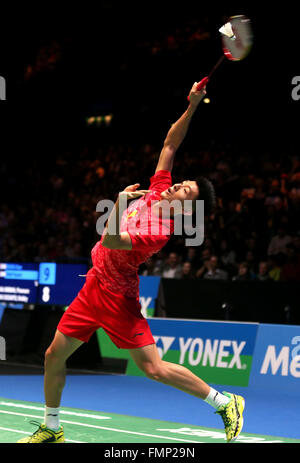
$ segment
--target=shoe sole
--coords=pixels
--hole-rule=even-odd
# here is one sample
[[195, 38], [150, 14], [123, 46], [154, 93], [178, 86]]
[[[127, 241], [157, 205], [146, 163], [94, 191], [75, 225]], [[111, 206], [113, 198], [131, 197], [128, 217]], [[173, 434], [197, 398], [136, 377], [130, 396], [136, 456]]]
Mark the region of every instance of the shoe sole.
[[[240, 434], [242, 430], [244, 422], [243, 415], [241, 419], [241, 424], [239, 432], [234, 438], [229, 441], [229, 442], [233, 442], [236, 441], [236, 440]], [[242, 403], [242, 414], [245, 408], [245, 401], [243, 398]]]

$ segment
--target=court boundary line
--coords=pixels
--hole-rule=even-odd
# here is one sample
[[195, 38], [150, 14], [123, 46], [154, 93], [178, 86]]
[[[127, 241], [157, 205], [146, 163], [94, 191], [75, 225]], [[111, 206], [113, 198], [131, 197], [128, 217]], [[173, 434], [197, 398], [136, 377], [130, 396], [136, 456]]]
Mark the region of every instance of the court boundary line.
[[[0, 426], [0, 430], [13, 432], [18, 433], [30, 435], [33, 433], [27, 431], [23, 431], [11, 428], [1, 427]], [[74, 440], [68, 439], [66, 439], [66, 442], [77, 443], [86, 443], [86, 442]]]
[[[196, 441], [178, 438], [157, 435], [153, 434], [141, 433], [136, 431], [132, 431], [119, 429], [100, 426], [87, 424], [88, 423], [83, 423], [72, 421], [64, 420], [60, 420], [62, 423], [71, 424], [103, 430], [136, 435], [148, 437], [153, 437], [161, 439], [165, 439], [174, 441], [178, 442], [199, 443], [201, 444], [206, 442], [200, 441]], [[2, 410], [0, 410], [0, 413], [27, 417], [38, 418], [43, 420], [43, 416], [20, 413]]]
[[[98, 415], [88, 414], [77, 412], [68, 411], [64, 410], [60, 410], [60, 414], [72, 415], [81, 417], [85, 417], [95, 419], [101, 420], [102, 419], [112, 419], [111, 417]], [[40, 411], [44, 411], [45, 409], [44, 407], [32, 406], [27, 405], [23, 404], [10, 402], [0, 401], [0, 406], [3, 405], [9, 407], [21, 408]]]
[[[62, 420], [59, 421], [63, 423], [71, 424], [116, 432], [139, 435], [149, 437], [155, 437], [161, 439], [167, 439], [186, 442], [199, 443], [207, 443], [202, 441], [195, 441], [178, 438], [163, 436], [154, 434], [142, 433], [135, 431], [126, 430], [94, 425], [74, 421]], [[240, 436], [239, 443], [247, 443], [247, 439], [256, 439], [263, 443], [269, 443], [280, 442], [284, 443], [285, 440], [290, 438], [274, 436], [266, 436], [255, 435], [251, 436]], [[43, 411], [44, 407], [39, 407], [16, 402], [7, 402], [0, 399], [0, 405], [11, 407]], [[66, 410], [61, 410], [60, 413], [64, 413], [69, 415], [80, 416], [91, 419], [102, 419], [101, 415], [96, 415], [87, 413], [73, 412]], [[21, 416], [26, 416], [36, 418], [43, 420], [44, 416], [40, 416], [14, 412], [7, 410], [0, 410], [0, 413]], [[277, 439], [274, 441], [269, 441], [264, 439], [270, 437]], [[73, 441], [67, 438], [66, 441], [82, 443], [86, 443], [88, 442]], [[215, 432], [222, 434], [222, 430], [215, 430]], [[196, 436], [205, 438], [207, 436]], [[28, 431], [23, 433], [31, 434]], [[113, 417], [105, 417], [111, 419]], [[156, 429], [159, 431], [164, 429]], [[222, 439], [221, 435], [219, 439]]]

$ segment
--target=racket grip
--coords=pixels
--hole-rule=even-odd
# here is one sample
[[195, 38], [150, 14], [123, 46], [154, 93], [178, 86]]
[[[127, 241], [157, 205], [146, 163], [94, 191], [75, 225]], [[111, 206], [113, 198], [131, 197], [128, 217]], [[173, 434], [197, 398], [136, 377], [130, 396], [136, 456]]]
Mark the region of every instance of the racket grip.
[[[197, 91], [200, 91], [201, 90], [206, 86], [209, 81], [209, 77], [205, 77], [198, 83], [197, 87]], [[190, 101], [190, 97], [189, 96], [187, 97], [188, 101]]]
[[197, 91], [199, 91], [203, 89], [207, 84], [209, 80], [209, 77], [204, 77], [199, 83], [197, 86]]

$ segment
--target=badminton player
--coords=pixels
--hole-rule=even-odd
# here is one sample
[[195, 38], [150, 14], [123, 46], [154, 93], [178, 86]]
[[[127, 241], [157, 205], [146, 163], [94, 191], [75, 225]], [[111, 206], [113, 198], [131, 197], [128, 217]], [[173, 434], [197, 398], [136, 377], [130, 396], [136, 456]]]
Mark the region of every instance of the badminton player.
[[[222, 417], [228, 442], [235, 440], [241, 431], [243, 424], [244, 399], [240, 396], [230, 393], [216, 391], [185, 367], [161, 360], [147, 321], [142, 315], [139, 300], [138, 267], [153, 254], [158, 252], [168, 241], [174, 230], [174, 213], [190, 214], [191, 210], [184, 205], [192, 203], [192, 210], [197, 199], [203, 199], [205, 211], [209, 214], [215, 203], [215, 195], [213, 185], [204, 177], [194, 180], [188, 180], [172, 185], [171, 172], [175, 155], [186, 134], [193, 116], [200, 102], [206, 93], [206, 88], [198, 91], [196, 82], [190, 91], [188, 108], [183, 114], [171, 127], [166, 138], [153, 176], [148, 190], [138, 190], [139, 184], [131, 185], [120, 193], [108, 220], [101, 238], [92, 250], [93, 267], [89, 270], [83, 287], [60, 320], [54, 338], [45, 355], [44, 387], [45, 399], [45, 414], [43, 423], [34, 423], [39, 426], [33, 435], [20, 440], [21, 443], [57, 443], [64, 442], [64, 431], [59, 421], [59, 412], [62, 392], [65, 384], [66, 370], [66, 360], [82, 343], [87, 342], [95, 331], [101, 327], [119, 349], [129, 349], [131, 357], [148, 378], [174, 387], [205, 401]], [[164, 214], [164, 207], [158, 208], [164, 201], [170, 202], [177, 199], [182, 210], [171, 209], [171, 214]], [[149, 220], [151, 225], [156, 225], [154, 234], [149, 226]], [[128, 207], [127, 200], [136, 199]]]

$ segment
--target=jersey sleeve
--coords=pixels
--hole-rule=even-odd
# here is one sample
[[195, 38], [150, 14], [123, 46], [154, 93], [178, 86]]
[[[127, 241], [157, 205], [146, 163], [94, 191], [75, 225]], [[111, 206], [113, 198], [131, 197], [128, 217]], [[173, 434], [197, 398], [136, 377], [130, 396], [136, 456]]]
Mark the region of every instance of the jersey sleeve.
[[160, 170], [154, 174], [150, 179], [150, 185], [149, 189], [152, 190], [157, 191], [155, 192], [160, 193], [162, 192], [171, 186], [172, 186], [172, 179], [170, 171], [164, 170]]

